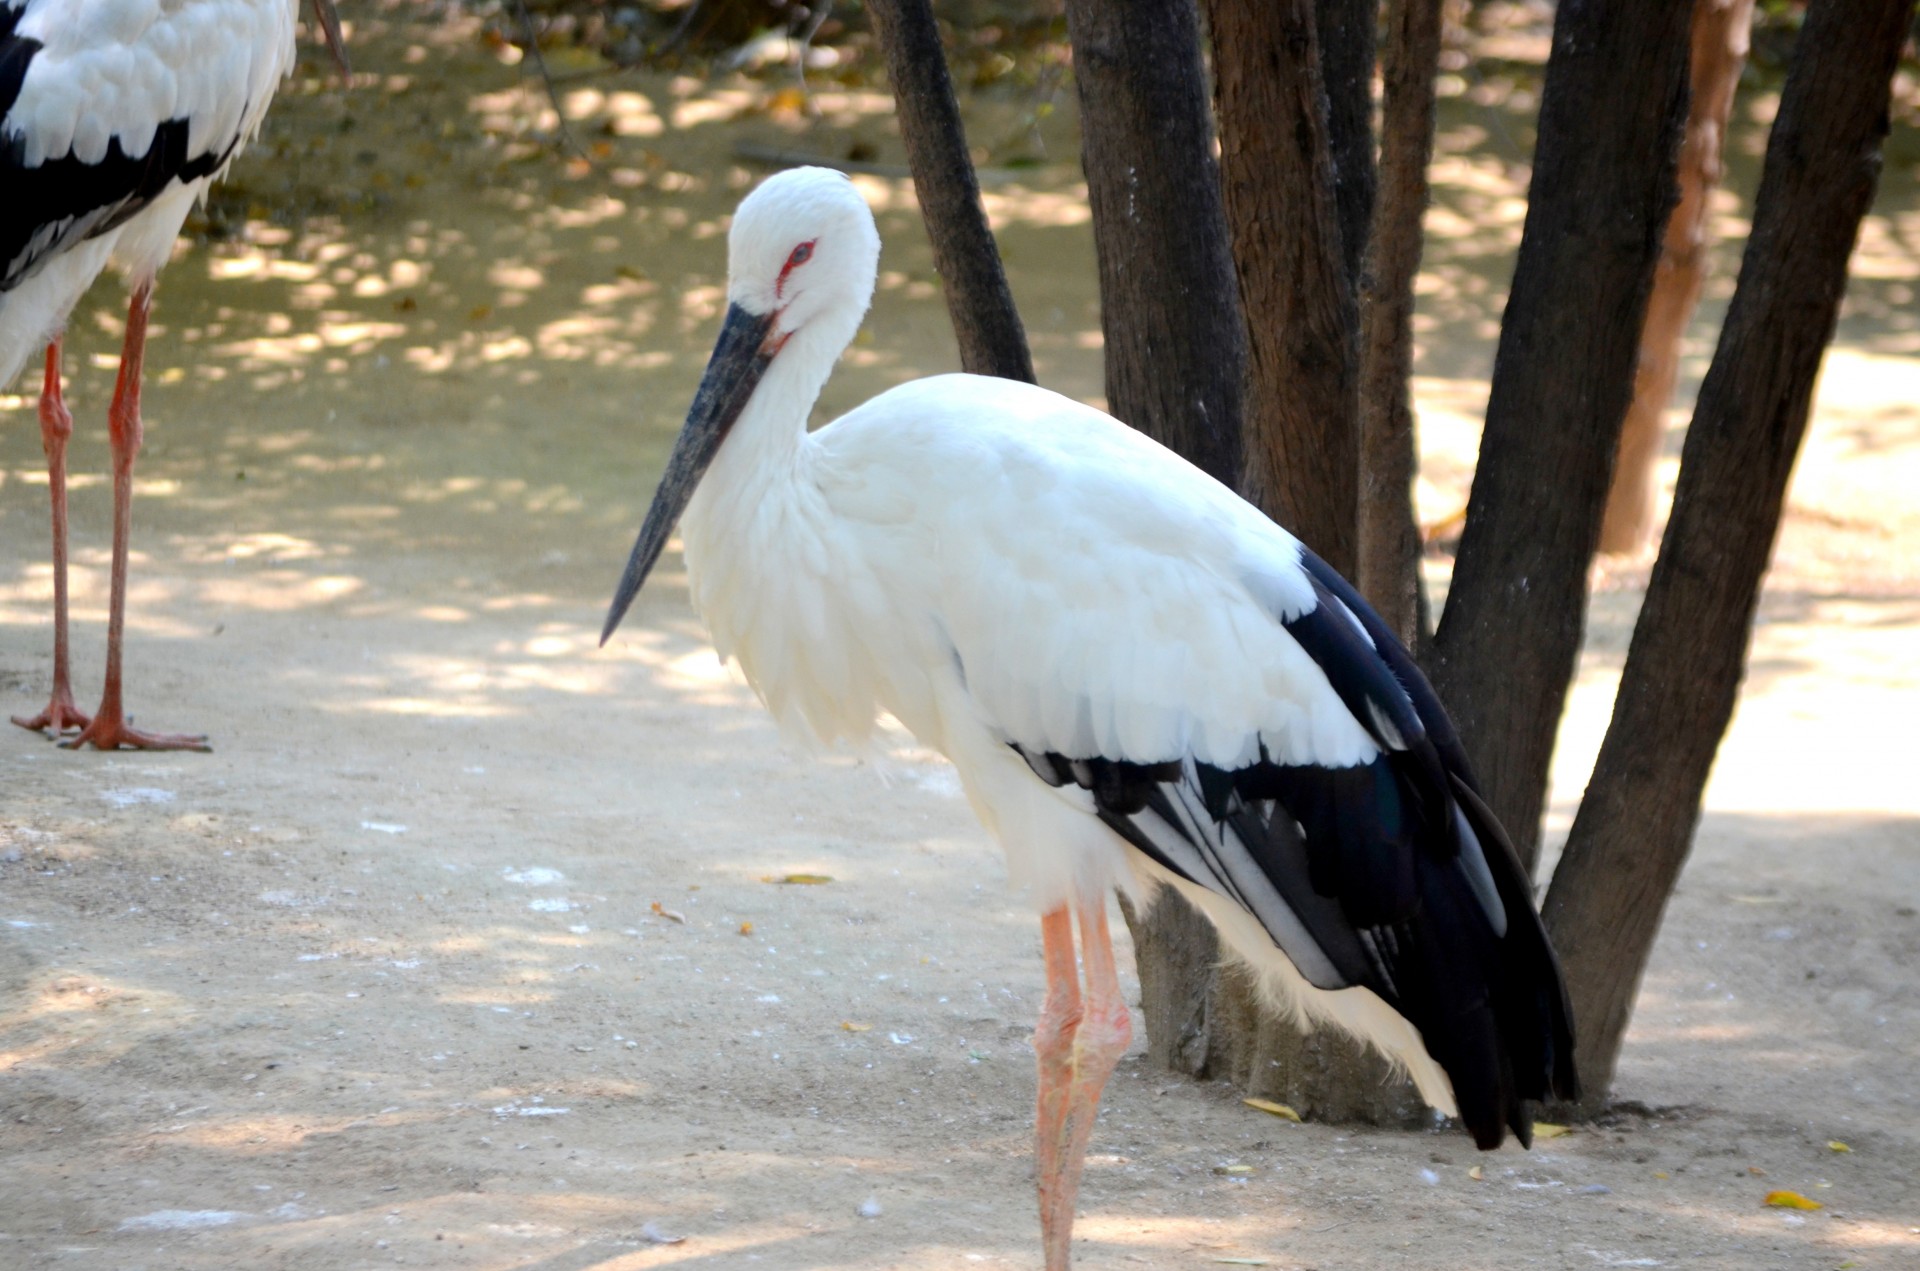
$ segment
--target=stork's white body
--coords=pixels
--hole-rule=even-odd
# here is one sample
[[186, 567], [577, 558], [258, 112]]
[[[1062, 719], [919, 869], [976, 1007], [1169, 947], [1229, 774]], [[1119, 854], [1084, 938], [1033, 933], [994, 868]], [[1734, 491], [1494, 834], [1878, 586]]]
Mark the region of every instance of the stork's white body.
[[1041, 1076], [1036, 1144], [1048, 1269], [1068, 1266], [1074, 1191], [1100, 1091], [1131, 1031], [1112, 961], [1105, 907], [1107, 891], [1173, 884], [1200, 906], [1297, 1022], [1334, 1021], [1406, 1066], [1431, 1104], [1462, 1117], [1484, 1148], [1530, 1130], [1529, 1100], [1574, 1090], [1564, 990], [1521, 872], [1432, 690], [1359, 595], [1291, 536], [1209, 476], [1104, 413], [1031, 385], [958, 374], [907, 383], [810, 434], [806, 416], [872, 296], [879, 244], [869, 211], [839, 174], [802, 169], [771, 178], [742, 203], [730, 236], [730, 306], [716, 349], [632, 553], [605, 630], [611, 635], [679, 519], [693, 598], [722, 654], [733, 657], [786, 731], [826, 741], [864, 742], [884, 711], [953, 762], [969, 799], [1040, 912], [1050, 991], [1035, 1038]]
[[1277, 762], [1349, 767], [1380, 753], [1319, 669], [1274, 617], [1313, 608], [1294, 537], [1183, 459], [1103, 413], [1040, 387], [988, 377], [952, 374], [905, 383], [812, 433], [803, 426], [815, 369], [787, 349], [769, 371], [680, 521], [692, 597], [722, 656], [732, 657], [788, 735], [811, 742], [864, 744], [882, 710], [953, 762], [974, 811], [1005, 850], [1012, 879], [1043, 913], [1081, 897], [1173, 883], [1204, 908], [1277, 1003], [1301, 1021], [1333, 1021], [1376, 1044], [1411, 1072], [1428, 1102], [1453, 1115], [1451, 1087], [1409, 1024], [1364, 987], [1325, 992], [1308, 984], [1260, 925], [1210, 891], [1169, 875], [1101, 822], [1086, 789], [1045, 785], [1013, 748], [1149, 762], [1177, 754], [1229, 770], [1251, 763], [1262, 743]]
[[[53, 207], [47, 191], [60, 179], [69, 191], [93, 182], [99, 196], [78, 198], [40, 218], [21, 239], [0, 243], [0, 387], [10, 382], [28, 358], [62, 327], [72, 306], [110, 260], [126, 274], [131, 290], [149, 284], [166, 262], [190, 210], [259, 130], [279, 82], [294, 65], [297, 0], [0, 0], [0, 27], [11, 25], [10, 45], [29, 54], [13, 100], [0, 102], [0, 144], [21, 187], [8, 190], [25, 211]], [[188, 172], [172, 174], [151, 192], [110, 178], [107, 168], [141, 163], [168, 128], [182, 132]]]
[[[126, 725], [122, 703], [121, 666], [133, 464], [141, 443], [140, 378], [151, 289], [191, 209], [258, 131], [279, 81], [294, 65], [297, 0], [0, 0], [0, 314], [0, 388], [10, 383], [33, 352], [46, 348], [46, 368], [39, 408], [52, 508], [55, 625], [53, 690], [46, 710], [13, 722], [58, 736], [75, 727], [83, 730], [71, 746], [205, 749], [203, 737], [139, 732]], [[65, 450], [73, 422], [61, 399], [60, 345], [68, 313], [111, 259], [125, 272], [132, 296], [110, 423], [115, 503], [106, 685], [99, 711], [91, 719], [73, 706], [67, 641]], [[339, 30], [329, 0], [315, 0], [315, 9], [338, 59]]]

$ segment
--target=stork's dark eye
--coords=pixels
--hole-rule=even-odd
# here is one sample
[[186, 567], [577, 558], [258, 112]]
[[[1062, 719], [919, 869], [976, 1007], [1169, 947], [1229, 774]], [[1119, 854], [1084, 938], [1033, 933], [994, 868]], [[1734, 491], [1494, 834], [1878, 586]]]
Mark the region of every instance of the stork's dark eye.
[[801, 244], [794, 248], [786, 264], [786, 269], [791, 269], [807, 262], [811, 257], [814, 245], [812, 241]]

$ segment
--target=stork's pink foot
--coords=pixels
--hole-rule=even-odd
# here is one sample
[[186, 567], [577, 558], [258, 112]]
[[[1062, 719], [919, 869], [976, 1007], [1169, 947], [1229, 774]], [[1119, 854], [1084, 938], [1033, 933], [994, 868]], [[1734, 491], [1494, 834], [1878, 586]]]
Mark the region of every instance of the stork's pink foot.
[[127, 328], [113, 402], [109, 414], [114, 486], [114, 515], [106, 673], [103, 699], [94, 717], [78, 736], [60, 744], [71, 750], [90, 744], [101, 750], [190, 750], [204, 752], [211, 751], [204, 735], [146, 733], [131, 728], [122, 708], [122, 663], [134, 461], [141, 445], [140, 388], [151, 288], [150, 284], [137, 288], [129, 307]]
[[62, 341], [56, 336], [46, 348], [45, 371], [39, 409], [44, 451], [48, 461], [51, 519], [54, 598], [54, 651], [53, 684], [48, 707], [33, 717], [12, 716], [14, 724], [36, 731], [49, 731], [57, 736], [89, 724], [89, 717], [77, 709], [72, 695], [68, 633], [66, 449], [74, 424], [62, 398], [60, 365]]
[[90, 724], [90, 717], [76, 708], [69, 686], [62, 680], [55, 684], [48, 706], [36, 716], [11, 716], [11, 722], [26, 729], [60, 735], [74, 729], [84, 729]]
[[1040, 1080], [1036, 1126], [1036, 1170], [1046, 1271], [1070, 1271], [1073, 1221], [1087, 1147], [1095, 1124], [1101, 1092], [1131, 1040], [1131, 1021], [1118, 984], [1103, 898], [1098, 896], [1077, 905], [1086, 987], [1083, 998], [1075, 965], [1071, 920], [1066, 905], [1043, 916], [1042, 930], [1049, 989], [1034, 1039]]
[[127, 749], [144, 750], [186, 750], [210, 753], [211, 747], [205, 735], [150, 733], [131, 728], [117, 703], [103, 703], [99, 711], [77, 736], [59, 743], [63, 748], [76, 749], [88, 745], [107, 751]]

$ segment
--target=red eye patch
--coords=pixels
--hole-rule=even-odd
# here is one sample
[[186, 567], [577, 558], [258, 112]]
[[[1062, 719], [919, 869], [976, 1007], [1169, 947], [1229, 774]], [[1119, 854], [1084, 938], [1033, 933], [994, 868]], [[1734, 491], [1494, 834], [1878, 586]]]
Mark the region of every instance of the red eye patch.
[[787, 277], [792, 270], [811, 259], [815, 241], [811, 240], [794, 247], [782, 268], [776, 283], [776, 296], [781, 295]]

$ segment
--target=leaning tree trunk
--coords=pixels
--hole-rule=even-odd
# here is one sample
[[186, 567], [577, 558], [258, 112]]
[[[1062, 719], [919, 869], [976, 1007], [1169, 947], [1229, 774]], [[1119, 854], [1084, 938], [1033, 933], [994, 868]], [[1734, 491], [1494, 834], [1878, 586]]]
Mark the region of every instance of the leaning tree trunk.
[[969, 372], [1031, 382], [1035, 381], [1027, 341], [983, 207], [930, 0], [869, 0], [868, 8], [885, 55], [911, 171], [959, 345], [962, 367]]
[[1545, 79], [1527, 216], [1496, 358], [1483, 439], [1451, 591], [1430, 651], [1429, 673], [1452, 714], [1488, 799], [1531, 871], [1537, 856], [1549, 761], [1583, 633], [1587, 579], [1622, 419], [1630, 399], [1637, 344], [1665, 220], [1673, 201], [1676, 146], [1685, 109], [1689, 3], [1670, 0], [1561, 0]]
[[1705, 278], [1709, 250], [1708, 202], [1724, 171], [1722, 153], [1726, 126], [1749, 46], [1753, 0], [1696, 0], [1691, 36], [1689, 112], [1679, 158], [1679, 202], [1670, 216], [1640, 344], [1632, 404], [1624, 420], [1598, 547], [1603, 553], [1630, 554], [1646, 547], [1653, 530], [1657, 466], [1665, 431], [1665, 418], [1679, 370], [1681, 342], [1698, 301]]
[[1798, 39], [1768, 149], [1739, 281], [1685, 441], [1674, 507], [1630, 647], [1612, 720], [1545, 906], [1547, 924], [1563, 961], [1578, 1027], [1577, 1060], [1589, 1103], [1604, 1102], [1646, 960], [1691, 843], [1713, 758], [1735, 706], [1760, 587], [1774, 541], [1823, 350], [1834, 330], [1858, 227], [1874, 196], [1888, 124], [1889, 88], [1915, 0], [1815, 0]]
[[1358, 563], [1355, 584], [1408, 649], [1419, 652], [1426, 638], [1425, 604], [1419, 569], [1421, 548], [1413, 501], [1418, 452], [1410, 394], [1413, 353], [1414, 288], [1423, 244], [1422, 222], [1429, 196], [1428, 167], [1435, 123], [1435, 81], [1442, 29], [1442, 0], [1387, 0], [1382, 61], [1382, 120], [1378, 192], [1358, 290], [1361, 331], [1359, 408], [1361, 465], [1357, 535]]

